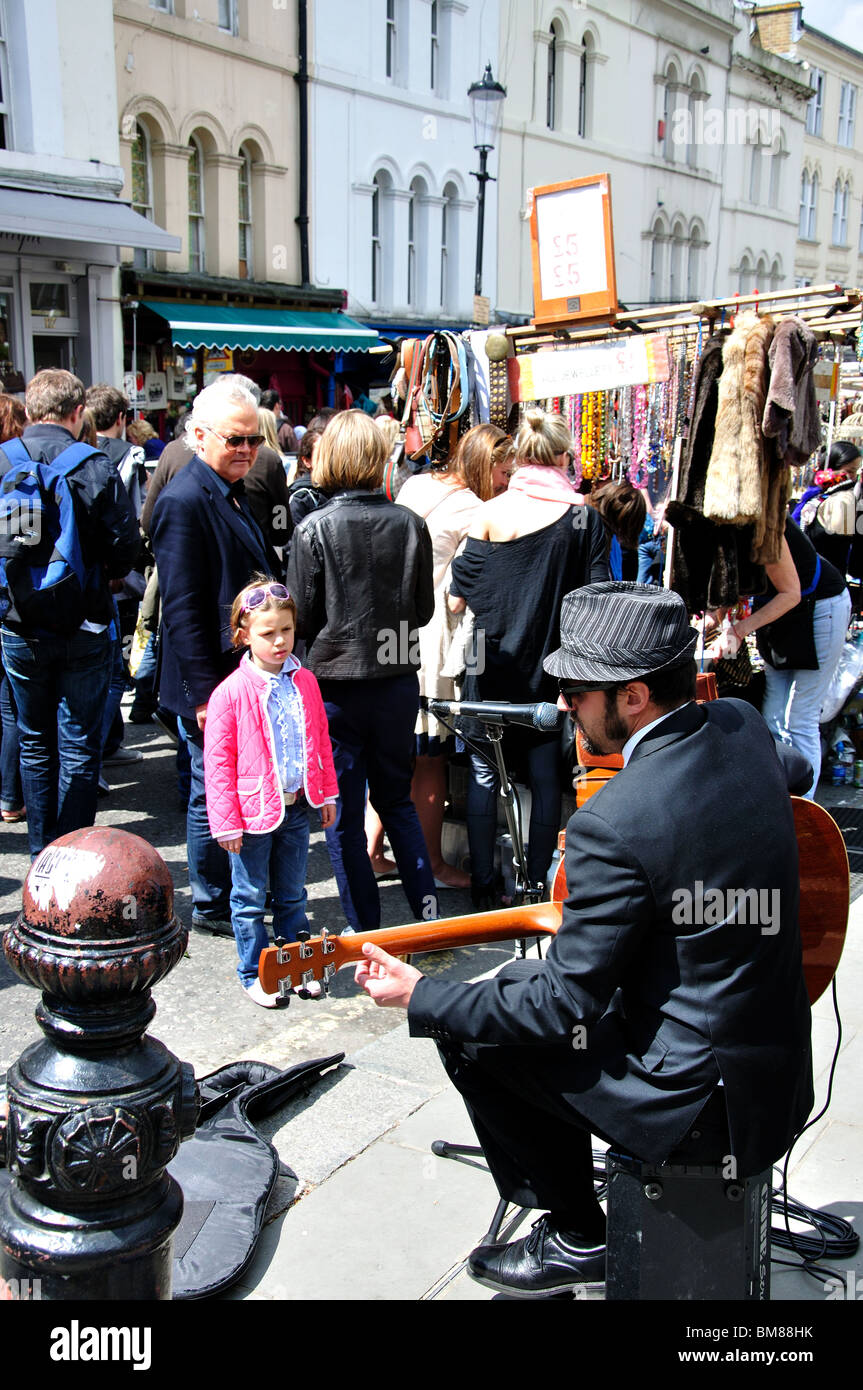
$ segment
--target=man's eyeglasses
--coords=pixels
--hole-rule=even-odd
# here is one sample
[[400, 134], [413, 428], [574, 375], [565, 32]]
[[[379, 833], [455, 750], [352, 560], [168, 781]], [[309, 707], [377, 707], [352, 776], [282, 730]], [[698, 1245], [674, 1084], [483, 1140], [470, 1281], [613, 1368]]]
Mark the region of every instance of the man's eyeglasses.
[[578, 682], [559, 680], [559, 687], [560, 694], [568, 708], [572, 708], [572, 700], [576, 697], [595, 691], [611, 691], [621, 688], [621, 682]]
[[281, 583], [275, 582], [252, 589], [245, 598], [241, 612], [248, 612], [253, 611], [262, 605], [268, 597], [284, 600], [290, 599], [290, 594], [287, 588]]
[[247, 444], [251, 449], [258, 448], [263, 442], [265, 437], [261, 434], [243, 435], [237, 434], [226, 436], [207, 424], [202, 426], [220, 439], [225, 444], [232, 449], [237, 449]]

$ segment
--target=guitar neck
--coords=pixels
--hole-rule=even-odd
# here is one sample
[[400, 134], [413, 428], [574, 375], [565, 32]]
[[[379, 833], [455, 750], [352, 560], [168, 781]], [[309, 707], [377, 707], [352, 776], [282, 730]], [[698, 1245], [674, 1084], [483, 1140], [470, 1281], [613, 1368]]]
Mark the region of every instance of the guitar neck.
[[363, 946], [368, 943], [378, 946], [392, 955], [446, 950], [477, 944], [516, 939], [521, 936], [554, 934], [560, 925], [561, 909], [558, 903], [545, 902], [534, 905], [524, 905], [492, 912], [410, 924], [350, 935], [315, 938], [303, 944], [291, 943], [281, 948], [269, 947], [261, 954], [259, 965], [259, 979], [266, 993], [277, 993], [280, 980], [290, 980], [292, 985], [300, 985], [303, 975], [319, 981], [327, 973], [363, 959]]
[[555, 933], [560, 925], [561, 913], [559, 905], [547, 902], [534, 905], [523, 905], [497, 911], [381, 929], [337, 938], [335, 962], [339, 965], [361, 959], [364, 944], [368, 943], [379, 946], [390, 954], [397, 955], [413, 952], [429, 952], [517, 938], [522, 935]]

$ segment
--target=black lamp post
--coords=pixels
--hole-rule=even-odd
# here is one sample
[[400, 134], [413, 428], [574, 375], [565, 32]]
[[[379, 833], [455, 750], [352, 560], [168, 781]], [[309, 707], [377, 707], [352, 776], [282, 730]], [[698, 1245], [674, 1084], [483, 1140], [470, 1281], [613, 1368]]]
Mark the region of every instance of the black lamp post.
[[506, 89], [493, 79], [491, 64], [487, 64], [482, 81], [473, 83], [467, 92], [471, 105], [475, 148], [480, 153], [480, 170], [473, 172], [479, 183], [478, 198], [478, 217], [475, 286], [475, 293], [478, 297], [482, 292], [482, 266], [484, 235], [485, 184], [494, 177], [487, 172], [488, 153], [494, 148], [502, 120], [502, 105], [506, 95]]

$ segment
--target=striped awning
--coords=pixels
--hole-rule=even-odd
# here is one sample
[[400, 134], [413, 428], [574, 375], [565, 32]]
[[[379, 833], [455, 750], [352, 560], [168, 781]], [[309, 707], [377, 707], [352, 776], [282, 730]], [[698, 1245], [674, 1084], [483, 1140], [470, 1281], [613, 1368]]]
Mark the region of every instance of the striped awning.
[[347, 352], [367, 351], [378, 345], [378, 334], [346, 315], [334, 312], [303, 312], [261, 307], [198, 305], [182, 301], [142, 300], [140, 305], [163, 317], [170, 326], [173, 342], [176, 347], [192, 350], [198, 348], [244, 350], [261, 350], [272, 349]]

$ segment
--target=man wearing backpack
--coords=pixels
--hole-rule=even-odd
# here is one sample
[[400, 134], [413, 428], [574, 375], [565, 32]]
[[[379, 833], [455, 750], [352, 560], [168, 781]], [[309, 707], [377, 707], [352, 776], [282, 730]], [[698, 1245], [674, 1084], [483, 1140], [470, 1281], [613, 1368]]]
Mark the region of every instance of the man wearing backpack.
[[[0, 602], [5, 610], [0, 629], [3, 659], [18, 708], [22, 774], [31, 855], [35, 857], [51, 840], [95, 821], [101, 746], [101, 724], [112, 666], [108, 631], [114, 612], [109, 582], [126, 574], [134, 564], [139, 542], [137, 520], [116, 468], [103, 452], [77, 445], [86, 400], [82, 382], [70, 372], [51, 368], [39, 372], [27, 386], [26, 409], [31, 423], [20, 440], [30, 458], [40, 467], [43, 496], [57, 500], [56, 512], [63, 516], [62, 547], [77, 544], [80, 550], [81, 582], [69, 600], [63, 621], [34, 620], [34, 603], [46, 592], [24, 594], [44, 581], [34, 568], [25, 585], [8, 567], [6, 587], [0, 588]], [[27, 462], [10, 457], [10, 441], [0, 451], [0, 476], [24, 473]], [[51, 507], [44, 512], [48, 524]]]

